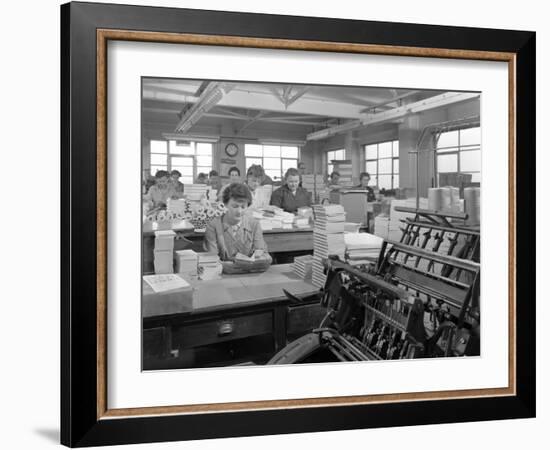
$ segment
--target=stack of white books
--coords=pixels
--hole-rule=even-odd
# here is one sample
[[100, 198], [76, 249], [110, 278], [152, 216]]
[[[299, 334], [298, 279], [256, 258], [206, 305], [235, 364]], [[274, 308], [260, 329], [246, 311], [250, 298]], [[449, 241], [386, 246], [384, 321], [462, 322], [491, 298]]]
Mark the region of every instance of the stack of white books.
[[170, 274], [174, 272], [173, 265], [173, 256], [174, 240], [176, 233], [171, 230], [155, 231], [154, 260], [154, 266], [155, 274]]
[[207, 253], [197, 253], [198, 259], [198, 275], [201, 280], [212, 280], [221, 278], [223, 267], [220, 261], [218, 254], [209, 252]]
[[296, 217], [295, 222], [294, 222], [297, 228], [310, 228], [309, 221], [310, 223], [309, 218], [305, 217]]
[[326, 282], [326, 276], [324, 273], [324, 259], [314, 254], [312, 261], [312, 283], [315, 287], [320, 288], [324, 287]]
[[346, 261], [351, 265], [367, 264], [376, 261], [379, 255], [384, 239], [369, 233], [346, 233], [344, 236], [346, 247]]
[[305, 256], [296, 257], [294, 258], [293, 269], [294, 273], [300, 277], [300, 278], [305, 279], [311, 278], [312, 274], [312, 270], [313, 256], [311, 255], [303, 255]]
[[379, 215], [374, 218], [374, 234], [380, 238], [387, 239], [389, 235], [389, 231], [390, 217], [386, 216]]
[[198, 254], [194, 251], [190, 249], [176, 251], [176, 272], [184, 275], [193, 276], [197, 276]]
[[173, 215], [183, 215], [185, 212], [187, 203], [185, 199], [168, 199], [167, 202], [167, 211]]
[[326, 280], [324, 273], [324, 260], [330, 256], [335, 255], [343, 260], [345, 252], [344, 230], [345, 218], [345, 213], [344, 208], [340, 205], [332, 204], [330, 205], [314, 205], [313, 210], [315, 219], [313, 236], [314, 240], [313, 247], [313, 252], [314, 256], [312, 266], [312, 283], [317, 287], [323, 287]]

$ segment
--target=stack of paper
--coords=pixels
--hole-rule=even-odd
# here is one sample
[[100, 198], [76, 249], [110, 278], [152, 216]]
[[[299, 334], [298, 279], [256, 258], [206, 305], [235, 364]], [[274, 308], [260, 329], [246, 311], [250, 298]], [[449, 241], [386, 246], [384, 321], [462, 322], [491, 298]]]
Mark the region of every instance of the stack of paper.
[[344, 230], [345, 216], [345, 211], [341, 205], [313, 205], [314, 219], [314, 237], [313, 252], [314, 256], [312, 266], [312, 282], [316, 287], [323, 287], [326, 280], [324, 273], [324, 260], [330, 256], [335, 255], [343, 259], [345, 252]]
[[379, 215], [374, 218], [374, 233], [375, 235], [384, 239], [388, 239], [389, 234], [389, 230], [390, 218], [387, 216], [383, 216]]
[[345, 252], [345, 248], [344, 233], [332, 233], [320, 232], [315, 229], [313, 234], [314, 240], [314, 254], [323, 258], [327, 258], [332, 255], [339, 256], [343, 260]]
[[167, 211], [173, 215], [179, 215], [183, 216], [186, 210], [186, 206], [187, 202], [185, 199], [168, 199], [167, 202]]
[[346, 260], [349, 264], [354, 265], [365, 264], [376, 261], [378, 257], [384, 240], [381, 238], [372, 234], [366, 233], [346, 233], [344, 236], [346, 247]]
[[295, 224], [297, 228], [309, 228], [309, 218], [305, 217], [297, 217], [295, 220]]
[[160, 293], [176, 289], [183, 289], [190, 288], [190, 285], [183, 279], [179, 276], [174, 274], [162, 274], [160, 275], [147, 275], [143, 276], [144, 281], [146, 281], [151, 287], [155, 293]]
[[342, 186], [352, 186], [352, 168], [353, 168], [351, 160], [332, 160], [332, 164], [334, 165], [334, 170], [340, 174], [339, 184]]
[[192, 276], [196, 276], [197, 274], [198, 257], [196, 252], [190, 249], [184, 250], [176, 251], [176, 272], [182, 274]]
[[220, 261], [219, 256], [215, 253], [197, 253], [198, 259], [198, 272], [200, 280], [210, 280], [217, 279], [221, 278], [223, 267]]
[[319, 193], [325, 189], [325, 184], [323, 175], [306, 174], [301, 176], [302, 183], [302, 187], [312, 194], [312, 202], [319, 202]]
[[313, 255], [312, 262], [312, 284], [317, 287], [320, 288], [324, 287], [327, 278], [324, 272], [324, 263], [323, 258], [319, 257], [320, 256]]
[[293, 269], [294, 273], [300, 277], [300, 278], [305, 279], [311, 278], [312, 274], [312, 269], [313, 255], [303, 255], [305, 256], [295, 257], [294, 260]]
[[173, 254], [174, 240], [176, 233], [171, 230], [166, 230], [162, 231], [156, 231], [155, 234], [154, 261], [155, 274], [169, 274], [173, 273]]

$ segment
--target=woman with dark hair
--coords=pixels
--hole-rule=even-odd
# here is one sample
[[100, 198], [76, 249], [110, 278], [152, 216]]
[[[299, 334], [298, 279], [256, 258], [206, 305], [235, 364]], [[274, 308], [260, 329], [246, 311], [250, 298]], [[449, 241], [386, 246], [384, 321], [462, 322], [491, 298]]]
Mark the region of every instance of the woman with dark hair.
[[249, 189], [246, 185], [239, 183], [232, 183], [224, 190], [223, 197], [226, 212], [223, 216], [215, 218], [207, 225], [204, 243], [205, 251], [217, 253], [222, 261], [232, 261], [238, 253], [250, 257], [254, 257], [256, 261], [262, 259], [268, 264], [272, 263], [264, 240], [259, 222], [245, 213], [252, 201], [252, 197]]
[[233, 166], [228, 170], [229, 182], [229, 183], [222, 186], [218, 193], [218, 201], [223, 201], [223, 194], [225, 190], [230, 184], [235, 183], [241, 183], [240, 174], [240, 170], [237, 166]]
[[272, 193], [270, 204], [279, 207], [288, 212], [296, 213], [298, 208], [307, 206], [307, 207], [311, 206], [311, 195], [307, 190], [299, 186], [300, 178], [298, 170], [294, 168], [289, 168], [285, 174], [285, 184]]
[[360, 181], [360, 185], [355, 188], [357, 189], [361, 189], [367, 191], [367, 201], [370, 202], [375, 201], [375, 196], [374, 191], [368, 184], [370, 181], [370, 174], [367, 172], [362, 172], [359, 177]]
[[179, 178], [183, 175], [177, 170], [172, 170], [170, 173], [170, 178], [176, 192], [180, 194], [183, 194], [184, 190], [184, 185], [179, 180]]

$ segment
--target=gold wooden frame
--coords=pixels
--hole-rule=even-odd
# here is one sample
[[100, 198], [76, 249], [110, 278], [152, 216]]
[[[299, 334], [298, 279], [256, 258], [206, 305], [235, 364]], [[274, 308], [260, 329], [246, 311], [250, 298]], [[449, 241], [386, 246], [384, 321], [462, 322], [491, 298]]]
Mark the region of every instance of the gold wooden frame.
[[[97, 34], [97, 237], [97, 392], [97, 418], [102, 419], [134, 416], [209, 413], [349, 405], [471, 398], [512, 396], [516, 395], [516, 237], [516, 132], [516, 57], [515, 53], [379, 45], [274, 39], [135, 31], [98, 29]], [[114, 40], [259, 48], [354, 53], [417, 57], [430, 57], [508, 62], [509, 84], [509, 110], [508, 114], [509, 134], [509, 201], [508, 243], [509, 249], [509, 298], [508, 387], [502, 388], [438, 391], [411, 393], [258, 401], [188, 405], [118, 409], [107, 409], [107, 367], [106, 362], [107, 340], [107, 299], [106, 290], [107, 268], [107, 222], [106, 218], [107, 146], [107, 44], [108, 40]]]

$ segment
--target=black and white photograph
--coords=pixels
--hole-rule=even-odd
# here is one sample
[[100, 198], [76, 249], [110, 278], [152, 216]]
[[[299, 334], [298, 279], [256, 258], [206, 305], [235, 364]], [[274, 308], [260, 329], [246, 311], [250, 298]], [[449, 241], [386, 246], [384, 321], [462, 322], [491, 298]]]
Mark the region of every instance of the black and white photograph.
[[143, 371], [292, 364], [380, 362], [432, 358], [481, 357], [480, 238], [482, 164], [480, 92], [388, 86], [351, 86], [230, 80], [141, 77], [141, 172], [142, 366]]

